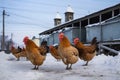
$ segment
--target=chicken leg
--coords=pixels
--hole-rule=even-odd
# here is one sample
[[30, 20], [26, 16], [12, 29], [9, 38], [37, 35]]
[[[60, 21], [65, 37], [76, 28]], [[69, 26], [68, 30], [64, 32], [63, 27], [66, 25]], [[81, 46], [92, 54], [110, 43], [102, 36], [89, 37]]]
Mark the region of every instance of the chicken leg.
[[72, 68], [72, 63], [69, 67], [69, 63], [66, 68], [66, 70], [71, 70]]
[[86, 64], [82, 65], [84, 66], [88, 66], [88, 62], [90, 61], [87, 61]]
[[32, 70], [36, 70], [36, 64], [33, 69], [32, 67]]

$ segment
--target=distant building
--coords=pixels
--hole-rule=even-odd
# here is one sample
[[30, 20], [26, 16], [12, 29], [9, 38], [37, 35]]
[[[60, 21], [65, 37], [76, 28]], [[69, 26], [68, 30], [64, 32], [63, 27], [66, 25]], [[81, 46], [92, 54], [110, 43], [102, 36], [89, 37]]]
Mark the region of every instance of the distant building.
[[[103, 22], [111, 18], [119, 15], [120, 13], [120, 3], [118, 4], [117, 4], [113, 6], [107, 8], [91, 14], [85, 16], [77, 19], [74, 19], [74, 12], [70, 6], [68, 7], [66, 12], [65, 13], [65, 23], [57, 25], [54, 27], [48, 30], [44, 31], [38, 34], [41, 36], [46, 35], [50, 37], [47, 37], [48, 42], [50, 42], [47, 44], [55, 44], [59, 42], [58, 39], [58, 33], [60, 32], [64, 32], [68, 37], [72, 44], [74, 38], [78, 37], [83, 42], [87, 42], [87, 33], [86, 28], [85, 26], [94, 24]], [[115, 25], [118, 26], [118, 24]], [[119, 21], [118, 23], [120, 23]], [[107, 35], [109, 35], [108, 33]]]

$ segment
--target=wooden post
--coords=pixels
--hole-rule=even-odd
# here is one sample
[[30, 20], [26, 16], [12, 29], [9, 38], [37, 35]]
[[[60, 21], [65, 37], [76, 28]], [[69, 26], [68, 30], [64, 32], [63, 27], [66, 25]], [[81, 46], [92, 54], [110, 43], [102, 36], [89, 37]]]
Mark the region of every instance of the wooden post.
[[4, 23], [5, 19], [5, 10], [3, 10], [3, 30], [2, 43], [2, 49], [4, 52], [5, 42], [5, 21]]

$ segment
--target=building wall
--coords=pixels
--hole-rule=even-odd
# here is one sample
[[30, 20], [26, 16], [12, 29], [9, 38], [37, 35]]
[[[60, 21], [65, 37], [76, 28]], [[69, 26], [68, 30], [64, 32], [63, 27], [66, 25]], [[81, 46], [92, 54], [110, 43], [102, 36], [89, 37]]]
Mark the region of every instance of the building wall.
[[73, 44], [73, 40], [76, 38], [80, 38], [81, 32], [79, 31], [81, 31], [79, 27], [75, 27], [77, 28], [72, 28], [72, 41], [71, 41]]
[[120, 39], [120, 21], [116, 22], [114, 22], [106, 24], [101, 27], [103, 27], [102, 31], [103, 29], [103, 39], [104, 41], [108, 41], [111, 40], [109, 41]]
[[97, 26], [93, 27], [87, 27], [86, 30], [87, 35], [86, 33], [87, 41], [88, 42], [92, 42], [90, 41], [94, 38], [92, 37], [97, 37], [97, 40], [100, 41], [101, 40], [101, 36], [100, 32], [101, 34], [100, 26]]
[[72, 34], [72, 30], [70, 28], [69, 30], [65, 30], [64, 32], [65, 36], [67, 36], [70, 41], [71, 43], [72, 41], [72, 36], [73, 38]]
[[53, 34], [51, 34], [47, 39], [48, 45], [50, 45], [55, 44], [53, 42], [54, 38], [53, 40]]
[[87, 42], [90, 42], [91, 41], [93, 37], [97, 37], [97, 40], [100, 41], [110, 41], [120, 39], [120, 16], [117, 17], [113, 19], [109, 20], [108, 20], [100, 25], [101, 24], [90, 26], [86, 26], [87, 40]]
[[[80, 31], [79, 28], [72, 28], [65, 30], [62, 32], [66, 35], [64, 36], [67, 36], [71, 43], [73, 43], [74, 38], [78, 37], [79, 38], [80, 33], [79, 35]], [[52, 34], [48, 37], [47, 42], [48, 40], [48, 45], [59, 44], [59, 40], [58, 36], [59, 32], [57, 32]]]
[[60, 33], [57, 32], [53, 34], [54, 38], [54, 42], [52, 43], [57, 44], [59, 43], [58, 34]]

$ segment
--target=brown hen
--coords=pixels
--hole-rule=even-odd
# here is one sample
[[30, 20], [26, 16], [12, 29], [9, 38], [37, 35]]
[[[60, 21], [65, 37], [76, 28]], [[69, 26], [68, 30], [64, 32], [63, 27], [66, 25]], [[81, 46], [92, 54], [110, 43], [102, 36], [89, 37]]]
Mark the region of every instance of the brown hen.
[[67, 65], [66, 69], [68, 69], [66, 70], [72, 69], [72, 64], [75, 64], [78, 60], [78, 54], [79, 54], [77, 49], [71, 45], [69, 40], [68, 39], [64, 34], [65, 33], [60, 33], [59, 36], [59, 40], [60, 42], [58, 48], [59, 55], [61, 56], [63, 63]]
[[96, 37], [94, 37], [91, 43], [91, 44], [92, 45], [86, 46], [81, 42], [80, 42], [79, 38], [75, 38], [74, 41], [75, 46], [78, 50], [79, 51], [79, 55], [80, 59], [85, 60], [83, 61], [87, 61], [85, 65], [86, 66], [87, 66], [89, 61], [93, 59], [93, 58], [96, 54], [97, 42]]

